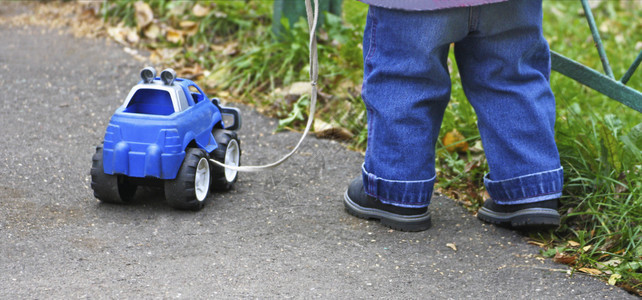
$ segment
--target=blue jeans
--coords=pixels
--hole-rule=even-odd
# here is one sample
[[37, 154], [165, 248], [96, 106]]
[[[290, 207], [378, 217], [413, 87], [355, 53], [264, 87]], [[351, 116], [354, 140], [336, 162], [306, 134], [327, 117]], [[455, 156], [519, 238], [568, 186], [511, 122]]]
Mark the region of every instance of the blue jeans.
[[435, 147], [444, 113], [450, 97], [451, 85], [447, 62], [450, 44], [454, 42], [454, 49], [464, 91], [478, 118], [478, 125], [490, 171], [484, 179], [488, 193], [497, 204], [521, 204], [560, 198], [562, 188], [563, 172], [554, 138], [555, 100], [549, 85], [550, 55], [548, 44], [542, 35], [542, 2], [533, 0], [514, 0], [506, 2], [465, 8], [456, 8], [433, 11], [407, 11], [386, 9], [373, 6], [369, 9], [363, 43], [364, 61], [364, 77], [362, 95], [368, 112], [368, 145], [362, 171], [365, 192], [384, 203], [404, 207], [424, 207], [429, 204], [435, 180]]

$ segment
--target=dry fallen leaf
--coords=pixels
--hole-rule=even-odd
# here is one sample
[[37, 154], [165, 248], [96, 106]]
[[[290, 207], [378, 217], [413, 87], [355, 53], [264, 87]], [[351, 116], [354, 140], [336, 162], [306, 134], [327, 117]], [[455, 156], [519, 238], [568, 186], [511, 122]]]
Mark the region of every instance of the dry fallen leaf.
[[192, 13], [197, 17], [203, 17], [209, 14], [210, 10], [210, 8], [209, 7], [205, 7], [201, 5], [199, 4], [201, 3], [197, 3], [192, 9]]
[[468, 150], [468, 143], [463, 139], [465, 139], [463, 135], [455, 129], [445, 134], [442, 140], [443, 144], [446, 148], [448, 152], [452, 152], [456, 151], [460, 152], [464, 152]]
[[579, 247], [580, 245], [579, 243], [571, 240], [569, 242], [568, 240], [568, 245], [572, 247]]
[[161, 34], [161, 30], [159, 26], [155, 24], [152, 24], [146, 28], [143, 32], [144, 36], [150, 39], [154, 40], [160, 36]]
[[126, 44], [125, 37], [126, 39], [126, 35], [122, 30], [122, 28], [114, 27], [111, 27], [107, 28], [107, 34], [117, 42], [122, 44]]
[[619, 274], [615, 273], [616, 274], [612, 274], [608, 280], [608, 284], [611, 285], [615, 285], [617, 282], [617, 280], [622, 278], [623, 277]]
[[184, 20], [179, 22], [179, 26], [184, 29], [189, 29], [197, 26], [198, 24], [199, 23], [189, 20]]
[[166, 37], [167, 41], [174, 43], [182, 43], [183, 41], [183, 33], [180, 31], [170, 27], [170, 28], [167, 29]]
[[203, 75], [203, 70], [201, 66], [197, 64], [195, 64], [191, 67], [183, 67], [176, 69], [177, 73], [181, 74], [181, 77], [193, 80], [202, 75]]
[[157, 64], [170, 61], [177, 55], [182, 52], [182, 49], [178, 48], [159, 48], [152, 52], [150, 56], [150, 61], [151, 59], [152, 63]]
[[125, 47], [123, 48], [124, 52], [125, 52], [129, 54], [137, 60], [141, 62], [146, 62], [147, 60], [144, 56], [140, 55], [137, 50], [127, 47]]
[[445, 245], [455, 251], [457, 251], [457, 248], [455, 244], [453, 243], [448, 243]]
[[123, 45], [129, 45], [129, 43], [134, 43], [139, 38], [133, 28], [124, 27], [121, 23], [119, 25], [115, 27], [111, 27], [107, 28], [107, 34], [111, 37], [117, 42]]
[[140, 41], [140, 37], [139, 36], [134, 30], [128, 32], [126, 38], [129, 43], [135, 44], [139, 42]]
[[216, 44], [210, 45], [210, 49], [215, 52], [219, 52], [224, 55], [231, 56], [235, 55], [239, 52], [237, 48], [238, 46], [238, 42], [228, 42], [230, 43], [222, 44]]
[[153, 12], [149, 4], [146, 3], [142, 1], [138, 1], [134, 4], [135, 12], [135, 16], [138, 30], [140, 30], [144, 28], [152, 22], [154, 17], [153, 16]]
[[623, 262], [619, 259], [612, 259], [605, 262], [599, 262], [596, 264], [599, 269], [607, 269], [611, 267], [616, 267], [622, 263]]
[[184, 16], [189, 9], [189, 5], [193, 2], [191, 1], [173, 1], [172, 5], [168, 5], [169, 10], [166, 10], [167, 17], [168, 16], [180, 16], [180, 17]]
[[586, 268], [582, 267], [584, 268], [579, 268], [578, 271], [589, 274], [594, 275], [599, 275], [603, 272], [597, 269], [590, 268]]
[[228, 43], [226, 47], [223, 49], [222, 54], [227, 56], [231, 56], [235, 55], [239, 52], [238, 49], [238, 43], [236, 42], [230, 42], [232, 43]]
[[313, 125], [315, 134], [318, 138], [322, 138], [340, 140], [348, 140], [352, 138], [353, 134], [348, 130], [342, 127], [338, 126], [334, 126], [320, 119], [316, 118]]
[[569, 255], [564, 253], [556, 253], [553, 259], [554, 262], [563, 264], [572, 265], [575, 263], [577, 258], [574, 256]]
[[547, 245], [544, 243], [530, 240], [526, 242], [529, 244], [530, 244], [538, 246], [543, 248], [543, 247]]
[[305, 94], [307, 94], [311, 92], [311, 86], [309, 82], [302, 81], [300, 82], [296, 82], [292, 83], [289, 87], [286, 88], [288, 96], [289, 95], [294, 95], [298, 97], [299, 96]]
[[179, 23], [179, 27], [183, 28], [183, 33], [187, 35], [187, 36], [191, 36], [195, 35], [198, 31], [199, 27], [197, 22], [192, 21], [188, 20], [184, 20]]

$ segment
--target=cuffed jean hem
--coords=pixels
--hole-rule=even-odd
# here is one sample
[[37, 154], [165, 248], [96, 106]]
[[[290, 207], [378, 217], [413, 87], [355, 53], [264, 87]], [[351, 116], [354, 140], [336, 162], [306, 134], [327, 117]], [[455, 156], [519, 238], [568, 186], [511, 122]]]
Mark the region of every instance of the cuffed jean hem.
[[367, 194], [378, 199], [382, 203], [401, 207], [414, 208], [419, 208], [428, 206], [432, 195], [435, 177], [426, 180], [412, 181], [404, 181], [384, 179], [377, 176], [366, 171], [365, 164], [362, 167], [362, 174], [364, 189]]
[[484, 183], [489, 194], [495, 203], [506, 205], [521, 204], [537, 202], [558, 198], [562, 196], [563, 178], [563, 170], [560, 166], [560, 168], [548, 171], [540, 172], [503, 180], [494, 181], [488, 178], [488, 173], [484, 178]]

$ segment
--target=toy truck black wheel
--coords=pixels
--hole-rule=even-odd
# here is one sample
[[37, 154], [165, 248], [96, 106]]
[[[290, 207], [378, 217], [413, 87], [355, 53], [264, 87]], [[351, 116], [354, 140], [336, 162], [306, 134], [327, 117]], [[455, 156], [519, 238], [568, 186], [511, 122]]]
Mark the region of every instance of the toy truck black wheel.
[[[240, 165], [241, 153], [240, 142], [235, 131], [220, 129], [213, 129], [213, 135], [218, 146], [211, 154], [212, 158], [227, 165], [238, 166]], [[212, 188], [219, 191], [226, 191], [232, 188], [238, 177], [238, 171], [225, 168], [212, 164]]]
[[186, 155], [175, 179], [166, 181], [164, 186], [166, 199], [169, 205], [177, 209], [198, 211], [203, 208], [207, 199], [209, 192], [211, 180], [211, 176], [209, 160], [209, 156], [204, 150], [196, 148], [187, 148]]
[[103, 164], [103, 146], [96, 146], [96, 152], [92, 158], [92, 167], [90, 172], [91, 178], [91, 187], [94, 192], [94, 196], [102, 202], [122, 204], [130, 201], [133, 197], [137, 189], [137, 185], [128, 182], [126, 177], [118, 175], [112, 175], [104, 173]]

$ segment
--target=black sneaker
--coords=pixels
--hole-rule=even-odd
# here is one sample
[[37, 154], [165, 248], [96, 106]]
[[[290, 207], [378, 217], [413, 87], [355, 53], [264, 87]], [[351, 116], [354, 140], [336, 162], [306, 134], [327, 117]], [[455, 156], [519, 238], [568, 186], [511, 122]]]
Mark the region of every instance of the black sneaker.
[[431, 218], [427, 207], [421, 208], [407, 208], [384, 204], [374, 197], [370, 196], [366, 194], [363, 186], [362, 178], [357, 178], [351, 183], [344, 196], [344, 204], [347, 212], [357, 217], [365, 219], [376, 219], [380, 221], [382, 225], [396, 230], [405, 231], [422, 231], [428, 229], [431, 225]]
[[557, 228], [560, 224], [560, 216], [557, 210], [558, 204], [558, 199], [554, 199], [538, 202], [524, 204], [510, 205], [505, 205], [497, 204], [491, 199], [487, 199], [484, 204], [477, 214], [478, 219], [491, 223], [520, 230], [543, 230]]

